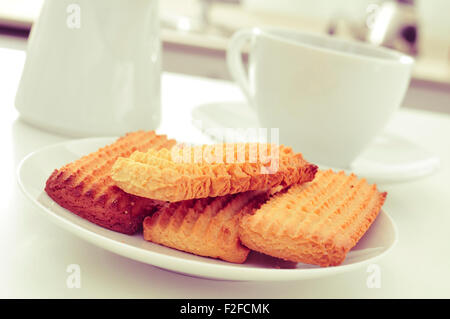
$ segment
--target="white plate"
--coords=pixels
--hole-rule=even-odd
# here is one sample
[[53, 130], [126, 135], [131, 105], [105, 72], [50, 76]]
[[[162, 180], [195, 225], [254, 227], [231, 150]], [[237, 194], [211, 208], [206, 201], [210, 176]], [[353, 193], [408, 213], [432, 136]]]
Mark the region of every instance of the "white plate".
[[[389, 183], [404, 182], [421, 178], [431, 175], [440, 167], [440, 160], [437, 156], [426, 150], [403, 138], [390, 133], [384, 132], [374, 140], [368, 148], [354, 161], [349, 169], [345, 169], [327, 166], [316, 163], [320, 168], [332, 168], [335, 170], [342, 170], [354, 173], [361, 177], [365, 177], [369, 182], [381, 184], [382, 183]], [[193, 120], [193, 124], [214, 139], [222, 139], [223, 135], [215, 135], [216, 132], [220, 134], [223, 132], [223, 128], [255, 128], [259, 127], [257, 116], [254, 110], [246, 104], [241, 102], [225, 102], [223, 103], [215, 103], [199, 106], [193, 110], [192, 114]], [[254, 142], [257, 140], [248, 140], [248, 142]]]
[[112, 142], [114, 138], [96, 138], [65, 142], [50, 146], [34, 152], [23, 159], [18, 169], [18, 182], [25, 195], [38, 207], [40, 212], [70, 232], [98, 246], [123, 256], [169, 270], [194, 276], [225, 280], [258, 281], [270, 281], [295, 280], [328, 276], [353, 270], [374, 262], [379, 258], [383, 256], [393, 247], [397, 240], [397, 233], [396, 228], [392, 220], [385, 212], [381, 211], [377, 219], [365, 235], [349, 254], [343, 264], [335, 267], [323, 268], [302, 264], [293, 265], [261, 254], [252, 253], [245, 264], [233, 264], [209, 258], [201, 257], [168, 248], [145, 241], [140, 234], [129, 236], [102, 228], [81, 218], [56, 204], [44, 191], [45, 181], [54, 169], [61, 166]]

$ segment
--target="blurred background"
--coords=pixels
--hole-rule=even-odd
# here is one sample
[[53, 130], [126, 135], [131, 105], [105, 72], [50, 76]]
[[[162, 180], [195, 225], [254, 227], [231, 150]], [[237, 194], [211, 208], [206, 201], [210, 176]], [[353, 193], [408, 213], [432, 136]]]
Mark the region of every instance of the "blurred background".
[[[450, 113], [450, 0], [334, 0], [206, 0], [160, 0], [161, 37], [163, 45], [163, 67], [165, 71], [229, 80], [230, 78], [225, 61], [225, 52], [229, 37], [239, 28], [258, 26], [275, 26], [286, 27], [336, 36], [393, 48], [414, 56], [416, 60], [411, 85], [404, 102], [404, 106]], [[2, 36], [18, 38], [17, 47], [26, 46], [26, 41], [30, 28], [39, 15], [43, 0], [0, 0], [0, 32]]]

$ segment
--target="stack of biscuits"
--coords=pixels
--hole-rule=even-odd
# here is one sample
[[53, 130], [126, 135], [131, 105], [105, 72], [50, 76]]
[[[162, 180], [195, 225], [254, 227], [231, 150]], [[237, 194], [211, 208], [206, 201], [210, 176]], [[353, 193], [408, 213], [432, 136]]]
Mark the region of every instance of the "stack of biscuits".
[[387, 195], [353, 174], [348, 175], [343, 172], [321, 171], [289, 147], [270, 144], [244, 143], [191, 146], [177, 145], [175, 141], [151, 132], [140, 131], [128, 134], [112, 144], [54, 171], [47, 181], [45, 190], [50, 197], [63, 207], [101, 226], [127, 234], [133, 234], [142, 230], [145, 240], [201, 256], [216, 258], [235, 263], [244, 263], [251, 250], [286, 260], [323, 266], [332, 266], [341, 264], [350, 250], [365, 233], [377, 216]]

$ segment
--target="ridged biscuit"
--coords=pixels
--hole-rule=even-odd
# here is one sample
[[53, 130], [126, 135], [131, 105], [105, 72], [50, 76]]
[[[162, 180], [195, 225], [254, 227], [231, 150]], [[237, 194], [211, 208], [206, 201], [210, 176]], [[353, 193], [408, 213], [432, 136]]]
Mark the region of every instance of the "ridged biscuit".
[[377, 190], [376, 185], [369, 185], [365, 179], [359, 179], [353, 174], [348, 176], [343, 172], [336, 173], [330, 170], [318, 172], [312, 182], [301, 185], [294, 185], [285, 192], [278, 193], [251, 214], [244, 215], [240, 221], [239, 234], [242, 243], [249, 248], [269, 255], [291, 261], [324, 266], [331, 266], [341, 264], [352, 247], [354, 247], [376, 218], [385, 200], [386, 193], [381, 193]]
[[169, 140], [164, 136], [157, 135], [153, 132], [137, 131], [120, 138], [116, 142], [88, 155], [53, 172], [47, 181], [45, 190], [49, 196], [61, 206], [82, 217], [94, 223], [112, 230], [128, 234], [132, 234], [141, 229], [144, 217], [152, 213], [162, 203], [126, 193], [114, 185], [110, 175], [111, 168], [118, 157], [127, 157], [135, 151], [145, 151], [153, 149], [169, 148], [176, 144], [174, 140]]
[[256, 192], [247, 192], [238, 194], [212, 198], [189, 200], [170, 204], [156, 212], [151, 216], [145, 218], [143, 225], [144, 239], [156, 243], [187, 252], [202, 256], [216, 258], [235, 263], [244, 263], [250, 250], [241, 245], [238, 236], [239, 219], [244, 212], [252, 210], [257, 203], [266, 198], [266, 193]]
[[278, 186], [285, 187], [293, 184], [311, 181], [316, 173], [317, 167], [304, 160], [301, 154], [295, 153], [289, 147], [266, 144], [227, 144], [207, 145], [196, 147], [175, 148], [171, 151], [167, 150], [140, 152], [135, 152], [128, 158], [119, 157], [112, 169], [112, 177], [118, 187], [129, 193], [144, 197], [165, 201], [174, 202], [191, 199], [222, 196], [246, 191], [267, 190]]

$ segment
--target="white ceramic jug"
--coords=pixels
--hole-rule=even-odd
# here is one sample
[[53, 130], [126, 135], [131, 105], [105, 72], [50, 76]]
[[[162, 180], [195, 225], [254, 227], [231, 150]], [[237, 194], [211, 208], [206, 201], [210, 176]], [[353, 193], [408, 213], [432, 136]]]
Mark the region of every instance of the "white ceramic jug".
[[74, 136], [117, 135], [140, 129], [155, 129], [160, 123], [160, 73], [161, 65], [158, 10], [158, 0], [46, 0], [37, 23], [33, 26], [28, 44], [26, 61], [16, 98], [16, 107], [24, 120], [38, 126], [52, 131]]

